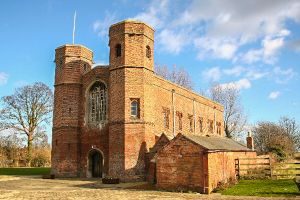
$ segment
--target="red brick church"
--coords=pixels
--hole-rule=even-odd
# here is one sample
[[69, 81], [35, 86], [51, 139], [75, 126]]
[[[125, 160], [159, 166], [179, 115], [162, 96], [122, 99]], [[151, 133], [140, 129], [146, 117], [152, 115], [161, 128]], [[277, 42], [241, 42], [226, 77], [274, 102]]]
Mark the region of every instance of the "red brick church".
[[219, 182], [235, 177], [234, 164], [234, 159], [240, 157], [252, 157], [257, 155], [254, 151], [224, 136], [223, 119], [223, 106], [217, 103], [162, 78], [154, 73], [154, 29], [141, 21], [125, 20], [111, 26], [109, 30], [109, 44], [110, 54], [109, 65], [93, 67], [93, 51], [81, 45], [64, 45], [57, 48], [55, 52], [55, 93], [53, 121], [52, 150], [52, 173], [59, 177], [113, 177], [118, 178], [122, 181], [130, 181], [147, 180], [156, 183], [158, 188], [169, 189], [190, 189], [205, 193], [209, 193]]

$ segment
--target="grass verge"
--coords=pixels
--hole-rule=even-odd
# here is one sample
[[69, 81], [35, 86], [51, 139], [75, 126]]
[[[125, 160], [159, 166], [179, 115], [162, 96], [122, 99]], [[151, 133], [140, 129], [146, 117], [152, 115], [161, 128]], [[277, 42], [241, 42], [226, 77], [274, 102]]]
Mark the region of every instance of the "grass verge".
[[238, 184], [232, 187], [225, 190], [218, 192], [224, 195], [245, 196], [255, 196], [274, 197], [278, 196], [283, 197], [287, 197], [300, 196], [300, 192], [299, 192], [297, 187], [293, 180], [287, 180], [281, 179], [283, 180], [240, 180]]
[[25, 168], [22, 167], [18, 168], [0, 168], [0, 175], [39, 175], [50, 174], [50, 172], [51, 168], [42, 167], [38, 168], [39, 167], [33, 168]]

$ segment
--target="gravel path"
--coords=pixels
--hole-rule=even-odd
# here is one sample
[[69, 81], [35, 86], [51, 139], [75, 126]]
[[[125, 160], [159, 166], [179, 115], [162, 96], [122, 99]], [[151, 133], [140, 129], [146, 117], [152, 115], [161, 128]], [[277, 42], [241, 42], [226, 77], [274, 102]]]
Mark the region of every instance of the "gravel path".
[[251, 197], [245, 197], [225, 196], [218, 194], [204, 195], [193, 193], [180, 193], [156, 191], [136, 190], [128, 189], [128, 188], [137, 186], [144, 183], [124, 183], [116, 185], [103, 185], [99, 180], [93, 179], [53, 179], [55, 180], [42, 179], [39, 177], [32, 177], [4, 176], [0, 176], [0, 199], [14, 199], [18, 200], [29, 199], [37, 199], [41, 200], [46, 199], [48, 200], [57, 199], [69, 200], [74, 199], [83, 199], [81, 200], [90, 199], [113, 200], [142, 199], [147, 200], [159, 199], [164, 200], [194, 199], [203, 200], [211, 200], [215, 199], [219, 200], [227, 200], [231, 199], [236, 200], [250, 200], [263, 199], [267, 200], [270, 199], [274, 200], [285, 199], [300, 199], [300, 197], [290, 198], [273, 198]]

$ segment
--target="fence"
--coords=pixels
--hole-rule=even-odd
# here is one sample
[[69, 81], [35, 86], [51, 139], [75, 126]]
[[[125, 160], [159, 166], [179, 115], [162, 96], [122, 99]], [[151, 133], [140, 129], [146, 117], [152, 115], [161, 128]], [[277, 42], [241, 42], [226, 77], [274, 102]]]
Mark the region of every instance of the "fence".
[[255, 158], [240, 158], [235, 160], [235, 164], [236, 174], [238, 178], [265, 178], [267, 177], [277, 179], [291, 179], [297, 176], [300, 176], [300, 158], [298, 158], [292, 162], [284, 163], [276, 163], [272, 164], [270, 158], [268, 157], [259, 157]]
[[245, 178], [258, 178], [271, 177], [272, 171], [270, 159], [269, 157], [258, 157], [256, 158], [240, 158], [235, 160], [235, 165], [236, 173], [238, 178], [244, 177]]
[[284, 163], [280, 163], [273, 165], [273, 169], [272, 178], [279, 179], [291, 179], [297, 176], [300, 176], [300, 161], [296, 161], [294, 162]]

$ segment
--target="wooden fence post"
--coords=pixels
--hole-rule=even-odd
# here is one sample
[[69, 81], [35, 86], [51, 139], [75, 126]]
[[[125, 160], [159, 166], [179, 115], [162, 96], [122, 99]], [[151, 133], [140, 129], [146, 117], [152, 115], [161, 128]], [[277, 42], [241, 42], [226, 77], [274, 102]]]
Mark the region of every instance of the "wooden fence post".
[[270, 156], [268, 159], [269, 161], [270, 175], [271, 180], [273, 177], [273, 172], [271, 162]]
[[240, 164], [239, 159], [235, 159], [235, 167], [238, 179], [240, 179]]

